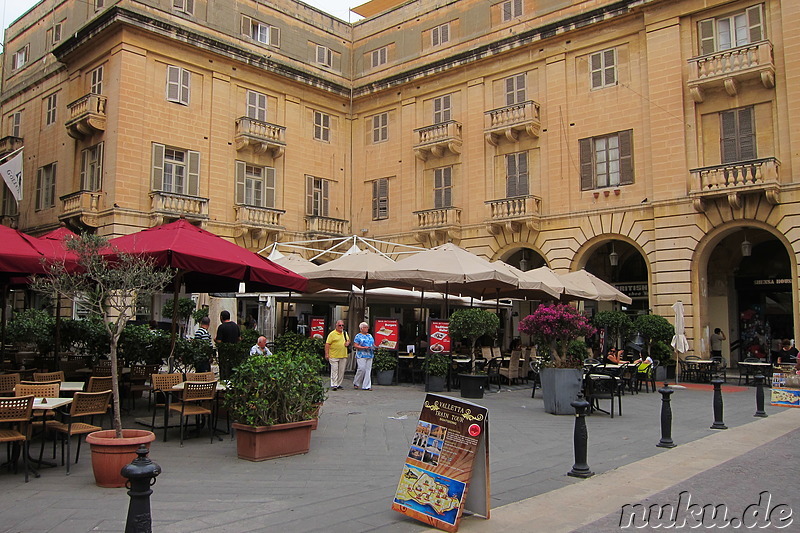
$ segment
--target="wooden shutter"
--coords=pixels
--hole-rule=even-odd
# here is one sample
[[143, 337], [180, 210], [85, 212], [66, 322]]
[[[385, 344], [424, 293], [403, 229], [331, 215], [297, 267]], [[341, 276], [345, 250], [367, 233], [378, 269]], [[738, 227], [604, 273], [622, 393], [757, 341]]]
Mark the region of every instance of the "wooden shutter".
[[616, 49], [610, 49], [603, 52], [603, 82], [604, 86], [612, 85], [616, 84]]
[[314, 178], [310, 176], [306, 176], [306, 214], [311, 216], [315, 214], [314, 211]]
[[321, 204], [321, 215], [326, 217], [329, 216], [329, 181], [326, 179], [321, 180], [322, 195]]
[[249, 38], [253, 38], [253, 19], [245, 15], [242, 15], [241, 24], [241, 34]]
[[633, 154], [633, 143], [632, 130], [620, 131], [618, 135], [619, 139], [620, 173], [620, 185], [628, 185], [634, 183]]
[[507, 1], [502, 4], [502, 19], [504, 22], [512, 19], [512, 1]]
[[520, 196], [524, 196], [529, 194], [529, 189], [528, 152], [522, 152], [517, 155], [518, 180], [517, 181], [517, 194]]
[[245, 162], [236, 160], [235, 165], [235, 202], [240, 205], [245, 203], [245, 176], [246, 166]]
[[55, 193], [56, 177], [57, 165], [54, 163], [50, 165], [51, 172], [50, 176], [49, 189], [49, 196], [47, 204], [45, 207], [53, 207], [55, 204]]
[[153, 143], [152, 148], [152, 191], [163, 191], [163, 186], [164, 160], [165, 148], [163, 144]]
[[444, 169], [435, 169], [434, 172], [434, 208], [439, 209], [443, 207], [443, 173]]
[[518, 195], [518, 189], [517, 185], [518, 175], [517, 161], [516, 154], [510, 154], [505, 156], [506, 162], [506, 198], [514, 197]]
[[593, 152], [593, 141], [591, 138], [579, 139], [580, 165], [580, 176], [581, 190], [589, 190], [595, 188], [594, 179]]
[[762, 17], [762, 5], [758, 5], [748, 8], [746, 11], [748, 21], [749, 37], [750, 43], [754, 43], [764, 39], [764, 31]]
[[276, 47], [280, 47], [280, 28], [274, 26], [270, 26], [269, 29], [270, 42], [268, 43], [272, 46]]
[[264, 189], [264, 207], [275, 207], [276, 179], [276, 172], [274, 167], [264, 167], [265, 174], [264, 179], [265, 184]]
[[595, 53], [590, 56], [591, 82], [591, 88], [597, 88], [602, 87], [603, 82], [602, 67], [602, 53]]
[[185, 193], [191, 196], [199, 196], [200, 153], [195, 151], [188, 151], [188, 191]]
[[43, 186], [42, 179], [42, 168], [37, 169], [36, 186], [36, 190], [35, 209], [38, 210], [42, 209]]
[[440, 28], [436, 27], [432, 29], [431, 34], [431, 38], [432, 46], [435, 47], [439, 45], [440, 40], [439, 36], [439, 32]]
[[190, 84], [191, 74], [188, 70], [184, 69], [180, 69], [181, 75], [181, 85], [180, 102], [186, 105], [188, 105], [190, 101]]
[[378, 180], [372, 181], [372, 219], [376, 221], [379, 217], [379, 189]]
[[185, 11], [190, 14], [193, 14], [194, 10], [194, 0], [185, 0]]
[[181, 68], [171, 65], [167, 67], [167, 100], [176, 102], [180, 100], [181, 90], [180, 86], [181, 80]]
[[443, 191], [443, 200], [444, 204], [443, 207], [447, 208], [452, 207], [452, 167], [447, 167], [443, 169], [443, 182], [444, 186]]
[[375, 115], [373, 118], [373, 143], [377, 143], [381, 140], [380, 129], [381, 123], [380, 119], [381, 115]]
[[739, 160], [744, 161], [755, 159], [756, 155], [755, 136], [753, 118], [753, 107], [738, 109], [737, 115], [738, 121], [739, 155]]
[[515, 86], [515, 81], [514, 77], [510, 77], [505, 80], [506, 101], [506, 105], [512, 105], [516, 103]]
[[440, 39], [441, 43], [445, 43], [449, 42], [449, 24], [445, 24], [441, 26], [440, 37]]
[[706, 55], [714, 53], [716, 50], [716, 35], [715, 28], [716, 24], [714, 19], [708, 19], [698, 22], [698, 29], [700, 45], [700, 55]]
[[88, 182], [87, 176], [88, 162], [88, 149], [84, 149], [81, 153], [81, 160], [80, 183], [80, 187], [81, 191], [85, 191], [90, 190], [90, 186]]

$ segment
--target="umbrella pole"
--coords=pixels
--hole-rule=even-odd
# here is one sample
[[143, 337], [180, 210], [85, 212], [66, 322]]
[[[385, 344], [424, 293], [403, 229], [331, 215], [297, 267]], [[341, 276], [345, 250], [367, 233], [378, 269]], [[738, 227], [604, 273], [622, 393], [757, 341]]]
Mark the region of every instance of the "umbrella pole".
[[445, 319], [449, 319], [449, 282], [446, 282], [445, 291]]
[[8, 285], [3, 282], [1, 291], [2, 293], [2, 309], [0, 319], [1, 324], [0, 329], [1, 329], [0, 340], [0, 362], [5, 361], [6, 330], [7, 308], [7, 299]]
[[59, 292], [57, 297], [56, 306], [55, 326], [54, 337], [54, 354], [57, 368], [61, 369], [60, 364], [60, 357], [59, 357], [61, 341], [60, 329], [61, 325], [61, 315], [60, 311], [61, 307], [61, 293]]
[[178, 300], [182, 279], [186, 271], [179, 269], [174, 279], [173, 296], [173, 308], [171, 328], [170, 348], [170, 352], [168, 360], [169, 372], [172, 373], [175, 367], [174, 364], [175, 363], [174, 356], [177, 338], [177, 324], [179, 312], [178, 305]]

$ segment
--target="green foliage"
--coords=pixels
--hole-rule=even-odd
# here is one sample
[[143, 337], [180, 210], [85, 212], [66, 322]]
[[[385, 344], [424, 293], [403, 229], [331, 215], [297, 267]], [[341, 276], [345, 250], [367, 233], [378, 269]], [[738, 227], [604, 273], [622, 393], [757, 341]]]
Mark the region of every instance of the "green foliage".
[[598, 329], [602, 328], [606, 330], [606, 338], [610, 340], [611, 344], [616, 346], [618, 338], [626, 339], [631, 329], [633, 323], [629, 315], [621, 311], [600, 311], [593, 316], [592, 323]]
[[[535, 345], [549, 347], [550, 358], [553, 366], [563, 368], [575, 368], [582, 365], [582, 357], [578, 360], [568, 357], [568, 351], [570, 342], [579, 338], [595, 334], [596, 330], [582, 313], [570, 305], [560, 304], [551, 305], [541, 304], [534, 312], [521, 320], [518, 327], [519, 332], [532, 336]], [[548, 353], [546, 349], [538, 353]]]
[[470, 308], [468, 309], [460, 309], [451, 314], [449, 321], [449, 333], [454, 340], [468, 339], [473, 349], [477, 339], [485, 335], [495, 339], [500, 326], [500, 321], [497, 314], [480, 308]]
[[118, 349], [118, 354], [128, 365], [133, 364], [160, 364], [162, 359], [153, 360], [152, 353], [153, 333], [147, 325], [141, 325], [127, 324], [124, 329], [120, 337]]
[[423, 364], [425, 371], [428, 375], [443, 377], [447, 375], [448, 369], [450, 362], [449, 357], [441, 353], [430, 352], [432, 353], [427, 353]]
[[587, 345], [584, 341], [580, 340], [574, 340], [569, 342], [567, 349], [567, 357], [572, 359], [579, 360], [582, 366], [583, 362], [588, 356]]
[[652, 356], [651, 348], [654, 342], [659, 341], [666, 343], [670, 342], [675, 333], [674, 326], [665, 318], [658, 315], [647, 314], [638, 316], [634, 322], [633, 329], [639, 332], [645, 340], [645, 351]]
[[218, 359], [220, 379], [230, 379], [235, 369], [244, 361], [248, 358], [250, 349], [252, 344], [249, 345], [243, 342], [235, 343], [223, 343], [217, 344]]
[[676, 364], [672, 358], [673, 352], [672, 347], [668, 343], [659, 340], [652, 343], [650, 350], [650, 354], [653, 359], [659, 361], [664, 366], [671, 364]]
[[383, 371], [387, 371], [396, 369], [398, 365], [398, 360], [396, 355], [391, 351], [384, 348], [380, 348], [376, 350], [373, 365], [377, 372]]
[[209, 316], [209, 307], [203, 307], [192, 311], [191, 316], [195, 323], [199, 323], [202, 318]]
[[[175, 354], [175, 359], [183, 367], [184, 371], [190, 371], [196, 369], [198, 362], [206, 362], [210, 361], [214, 354], [214, 349], [207, 340], [190, 338], [190, 339], [180, 337], [176, 339]], [[168, 335], [166, 340], [170, 341]]]
[[46, 310], [30, 309], [26, 309], [15, 314], [12, 320], [7, 323], [7, 337], [11, 342], [23, 346], [35, 346], [40, 355], [45, 355], [53, 350], [54, 344], [55, 319]]
[[276, 353], [294, 354], [303, 350], [303, 346], [307, 338], [299, 333], [293, 332], [287, 332], [275, 338], [274, 344]]
[[108, 355], [110, 351], [110, 338], [102, 321], [97, 316], [84, 319], [62, 319], [61, 324], [61, 344], [64, 349], [70, 349], [83, 354], [91, 356], [95, 360]]
[[248, 349], [256, 344], [258, 337], [262, 335], [258, 331], [251, 329], [240, 329], [241, 333], [242, 343], [248, 345]]
[[[178, 319], [185, 322], [192, 314], [195, 309], [195, 302], [190, 298], [178, 298]], [[162, 308], [162, 316], [171, 318], [173, 314], [173, 299], [169, 298], [164, 304]]]

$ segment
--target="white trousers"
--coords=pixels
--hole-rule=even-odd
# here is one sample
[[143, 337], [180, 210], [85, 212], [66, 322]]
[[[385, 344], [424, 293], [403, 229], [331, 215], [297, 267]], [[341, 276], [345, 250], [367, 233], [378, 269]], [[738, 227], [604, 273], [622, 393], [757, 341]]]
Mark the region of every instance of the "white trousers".
[[330, 358], [329, 360], [331, 368], [331, 387], [341, 387], [345, 372], [347, 361], [347, 357], [343, 358]]
[[354, 380], [354, 386], [364, 389], [372, 389], [371, 376], [373, 358], [357, 358], [356, 361], [357, 365], [357, 369]]

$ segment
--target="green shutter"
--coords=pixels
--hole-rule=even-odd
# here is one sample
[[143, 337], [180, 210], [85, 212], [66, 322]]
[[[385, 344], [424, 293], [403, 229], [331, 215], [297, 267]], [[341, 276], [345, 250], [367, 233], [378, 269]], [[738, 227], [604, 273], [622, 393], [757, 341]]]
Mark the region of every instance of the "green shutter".
[[714, 53], [716, 50], [715, 19], [707, 19], [699, 22], [698, 25], [698, 29], [700, 45], [700, 55], [706, 55]]
[[581, 190], [589, 190], [594, 188], [593, 155], [593, 143], [591, 138], [579, 139], [580, 167], [580, 176]]
[[157, 143], [153, 143], [152, 148], [152, 191], [163, 191], [163, 186], [164, 158], [165, 146]]
[[240, 205], [245, 203], [245, 174], [246, 164], [242, 161], [235, 161], [235, 178], [236, 182], [235, 187], [235, 202]]
[[188, 151], [188, 190], [187, 194], [191, 196], [199, 196], [200, 153], [195, 151]]
[[627, 130], [618, 133], [619, 140], [620, 170], [620, 185], [628, 185], [634, 183], [633, 152], [633, 143], [632, 130]]

